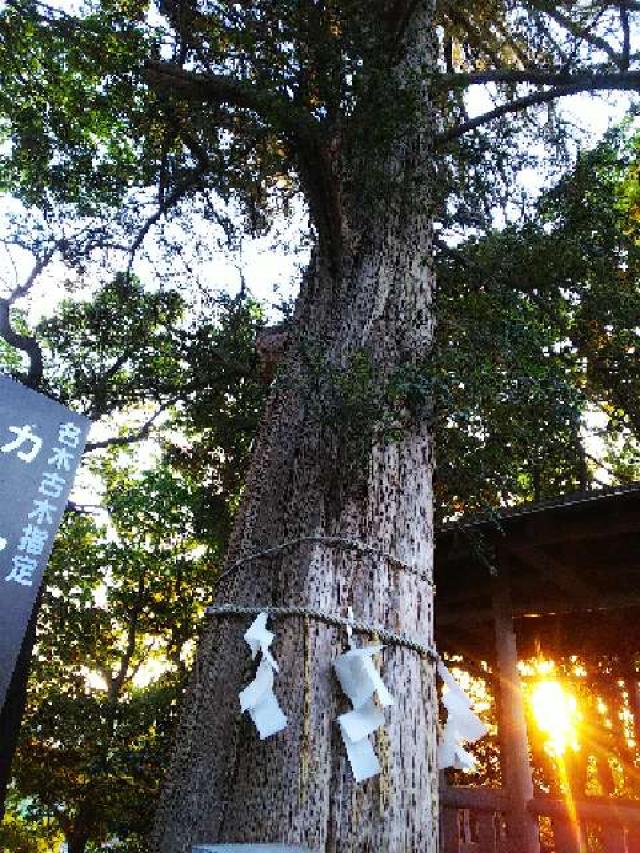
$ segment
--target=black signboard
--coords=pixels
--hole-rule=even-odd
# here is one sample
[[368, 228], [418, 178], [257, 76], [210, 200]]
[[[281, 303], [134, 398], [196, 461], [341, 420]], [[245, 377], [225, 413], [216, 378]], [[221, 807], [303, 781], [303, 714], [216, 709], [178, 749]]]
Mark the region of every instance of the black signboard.
[[2, 707], [42, 578], [85, 444], [89, 421], [0, 373], [0, 708]]

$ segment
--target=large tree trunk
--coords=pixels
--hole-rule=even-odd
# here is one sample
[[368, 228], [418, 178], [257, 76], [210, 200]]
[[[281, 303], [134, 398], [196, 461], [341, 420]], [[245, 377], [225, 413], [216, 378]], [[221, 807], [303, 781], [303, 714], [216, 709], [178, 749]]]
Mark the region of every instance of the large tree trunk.
[[[228, 563], [296, 537], [318, 536], [357, 539], [372, 547], [369, 555], [321, 542], [299, 544], [272, 557], [248, 562], [223, 584], [217, 601], [257, 606], [298, 604], [342, 616], [351, 605], [356, 618], [406, 634], [427, 645], [432, 643], [432, 445], [426, 412], [402, 412], [402, 434], [393, 441], [373, 440], [363, 454], [360, 439], [369, 435], [368, 424], [329, 424], [324, 414], [332, 406], [331, 372], [347, 369], [355, 354], [364, 353], [381, 385], [428, 357], [433, 335], [430, 197], [431, 113], [423, 90], [414, 114], [408, 117], [403, 136], [386, 156], [384, 199], [365, 212], [352, 200], [338, 274], [332, 259], [319, 250], [303, 284], [285, 376], [274, 387], [229, 553]], [[436, 681], [432, 662], [403, 647], [389, 644], [383, 652], [382, 673], [397, 702], [387, 712], [386, 734], [375, 747], [384, 760], [381, 777], [355, 785], [336, 722], [337, 715], [350, 707], [333, 676], [332, 662], [345, 646], [344, 631], [310, 619], [308, 629], [298, 616], [276, 620], [274, 651], [281, 668], [274, 689], [290, 723], [284, 732], [261, 743], [250, 720], [240, 717], [238, 692], [250, 679], [249, 655], [242, 636], [251, 619], [215, 618], [205, 626], [177, 737], [177, 746], [157, 817], [153, 848], [164, 853], [190, 853], [192, 844], [217, 841], [302, 843], [314, 851], [420, 853], [436, 850], [438, 801], [435, 756]], [[433, 36], [427, 3], [418, 3], [398, 72], [422, 71], [434, 61]]]

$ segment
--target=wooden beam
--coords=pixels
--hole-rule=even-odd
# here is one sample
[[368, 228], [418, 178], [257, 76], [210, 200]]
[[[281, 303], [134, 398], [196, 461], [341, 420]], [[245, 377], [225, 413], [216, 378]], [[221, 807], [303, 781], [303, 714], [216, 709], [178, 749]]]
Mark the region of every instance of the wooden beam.
[[[514, 619], [526, 618], [531, 615], [557, 615], [591, 611], [603, 612], [640, 607], [640, 596], [636, 594], [615, 594], [571, 602], [561, 603], [557, 601], [552, 602], [533, 599], [528, 602], [514, 603], [512, 615]], [[489, 622], [493, 617], [493, 611], [486, 609], [460, 608], [460, 610], [444, 606], [437, 613], [437, 621], [439, 626], [476, 624]]]
[[634, 661], [630, 661], [629, 674], [625, 676], [625, 686], [628, 693], [630, 707], [633, 717], [633, 730], [637, 749], [640, 744], [640, 682], [638, 679], [638, 675], [635, 671]]
[[557, 587], [571, 599], [578, 601], [587, 601], [596, 599], [598, 593], [571, 567], [546, 551], [533, 546], [527, 546], [515, 549], [514, 552], [526, 566], [530, 567], [535, 572], [537, 577], [545, 584], [549, 583]]
[[571, 512], [560, 509], [555, 511], [535, 512], [504, 519], [504, 529], [510, 542], [517, 542], [519, 546], [534, 546], [550, 545], [562, 542], [576, 542], [609, 538], [640, 532], [640, 516], [638, 512], [636, 496], [635, 505], [629, 506], [627, 502], [610, 503], [597, 506], [593, 503], [571, 507]]
[[488, 540], [500, 543], [505, 538], [511, 545], [515, 542], [522, 546], [538, 546], [566, 542], [584, 542], [590, 540], [610, 539], [640, 532], [640, 487], [631, 490], [617, 494], [603, 494], [596, 492], [588, 499], [558, 503], [554, 505], [542, 504], [538, 506], [516, 508], [510, 512], [506, 510], [500, 514], [499, 529], [495, 522], [484, 520], [459, 524], [451, 523], [439, 531], [437, 539], [437, 562], [446, 563], [465, 560], [472, 555], [468, 540], [475, 533], [483, 535]]
[[452, 808], [465, 809], [480, 812], [496, 812], [505, 811], [509, 804], [508, 797], [504, 789], [485, 786], [472, 787], [468, 786], [452, 786], [448, 785], [440, 788], [440, 798], [443, 806]]
[[633, 826], [640, 827], [640, 805], [637, 801], [623, 800], [615, 798], [606, 799], [572, 800], [570, 807], [565, 800], [538, 793], [530, 802], [529, 809], [532, 814], [563, 819], [569, 818], [570, 814], [574, 813], [578, 820], [602, 824], [618, 824], [628, 827]]
[[529, 755], [525, 713], [518, 667], [518, 659], [515, 634], [513, 628], [511, 600], [510, 596], [508, 555], [499, 550], [497, 574], [491, 580], [495, 627], [496, 657], [498, 676], [497, 717], [501, 756], [502, 782], [508, 797], [508, 838], [507, 842], [509, 853], [540, 853], [539, 831], [537, 817], [529, 811], [528, 805], [534, 795], [532, 772], [529, 762]]

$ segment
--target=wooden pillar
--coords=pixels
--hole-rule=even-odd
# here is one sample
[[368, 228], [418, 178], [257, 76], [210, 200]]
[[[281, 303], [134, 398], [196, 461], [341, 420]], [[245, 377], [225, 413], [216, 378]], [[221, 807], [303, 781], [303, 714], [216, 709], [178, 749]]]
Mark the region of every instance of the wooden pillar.
[[640, 684], [635, 666], [635, 661], [631, 660], [629, 667], [629, 673], [625, 678], [625, 685], [628, 692], [630, 709], [633, 716], [634, 738], [636, 742], [635, 749], [636, 751], [640, 750]]
[[[631, 749], [625, 769], [626, 780], [629, 788], [633, 790], [633, 796], [638, 792], [638, 781], [633, 761], [640, 750], [640, 685], [639, 676], [636, 667], [635, 657], [628, 660], [628, 671], [625, 675], [624, 680], [629, 699], [629, 706], [633, 716], [633, 732], [635, 743]], [[640, 827], [634, 827], [634, 832], [640, 844]]]
[[445, 772], [444, 770], [439, 770], [440, 811], [440, 847], [441, 853], [459, 853], [460, 847], [459, 813], [457, 808], [446, 803], [445, 791], [449, 787]]
[[508, 850], [512, 853], [540, 853], [539, 833], [537, 817], [529, 811], [528, 806], [534, 795], [532, 772], [529, 760], [528, 743], [524, 705], [519, 674], [517, 666], [518, 660], [515, 634], [513, 628], [512, 609], [507, 561], [502, 551], [496, 575], [492, 577], [492, 596], [495, 628], [498, 698], [497, 705], [502, 777], [502, 783], [509, 801], [508, 827]]

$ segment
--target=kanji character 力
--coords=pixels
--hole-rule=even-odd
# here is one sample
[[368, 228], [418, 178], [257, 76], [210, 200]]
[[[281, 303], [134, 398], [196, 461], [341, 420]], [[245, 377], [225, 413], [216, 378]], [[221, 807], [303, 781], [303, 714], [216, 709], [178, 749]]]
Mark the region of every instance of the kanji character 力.
[[57, 507], [53, 505], [47, 500], [34, 500], [34, 509], [28, 514], [28, 518], [34, 518], [39, 526], [44, 523], [53, 524], [53, 513], [57, 511]]
[[[35, 434], [31, 425], [26, 425], [19, 427], [15, 426], [11, 426], [7, 429], [15, 434], [15, 439], [0, 447], [0, 453], [9, 453], [17, 449], [17, 457], [25, 462], [30, 463], [34, 460], [40, 451], [43, 443], [42, 439]], [[30, 443], [30, 450], [18, 450], [26, 443]]]
[[44, 471], [41, 483], [38, 491], [45, 496], [55, 498], [60, 497], [64, 489], [66, 482], [64, 478], [55, 472]]
[[30, 557], [19, 555], [15, 555], [12, 560], [13, 568], [10, 573], [5, 578], [6, 582], [12, 581], [25, 586], [32, 586], [32, 577], [37, 567], [37, 561]]
[[61, 424], [58, 434], [58, 439], [59, 443], [72, 448], [77, 448], [79, 444], [82, 431], [79, 426], [71, 422]]
[[65, 447], [53, 447], [53, 456], [48, 461], [48, 465], [54, 465], [59, 470], [70, 471], [70, 464], [73, 460], [73, 455], [70, 450]]
[[18, 548], [19, 550], [31, 555], [42, 555], [44, 547], [49, 537], [49, 531], [45, 529], [29, 524], [22, 531], [22, 536]]

